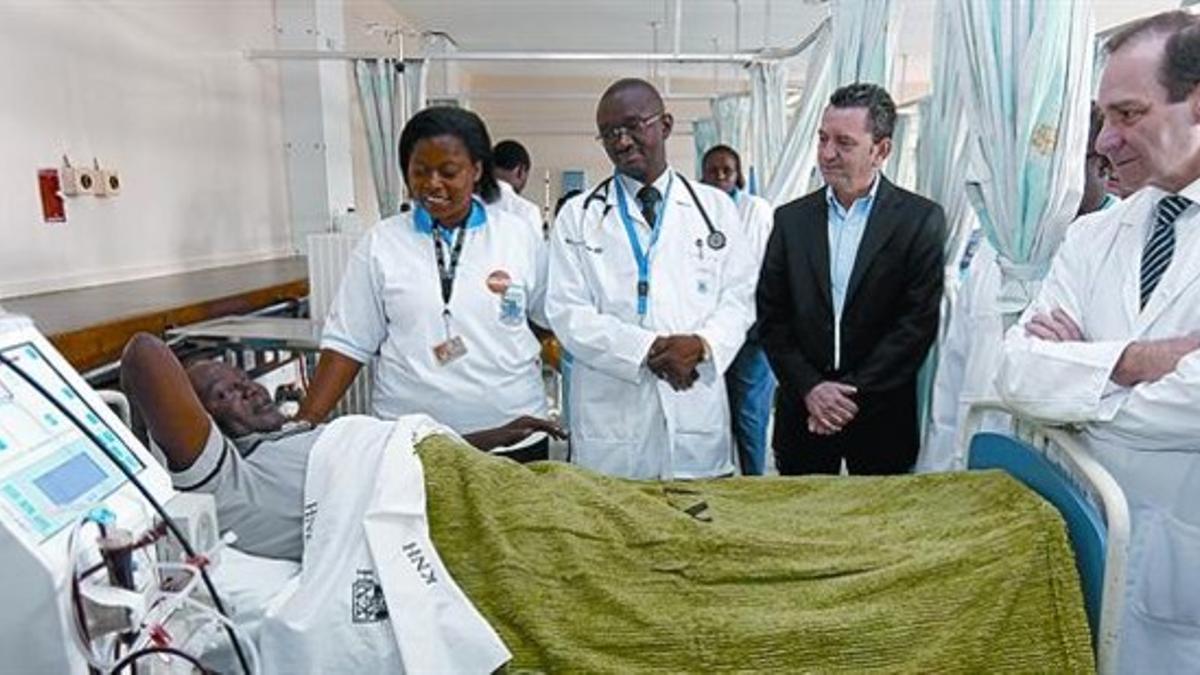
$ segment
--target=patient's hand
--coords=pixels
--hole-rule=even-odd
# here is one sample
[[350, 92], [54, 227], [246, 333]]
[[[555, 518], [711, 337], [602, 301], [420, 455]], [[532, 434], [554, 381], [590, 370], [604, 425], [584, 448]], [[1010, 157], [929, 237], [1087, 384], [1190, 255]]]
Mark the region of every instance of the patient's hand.
[[464, 435], [464, 439], [473, 446], [482, 450], [490, 450], [494, 448], [511, 445], [523, 440], [535, 433], [541, 431], [558, 440], [566, 438], [567, 432], [558, 424], [554, 421], [527, 416], [522, 416], [500, 427], [476, 432]]

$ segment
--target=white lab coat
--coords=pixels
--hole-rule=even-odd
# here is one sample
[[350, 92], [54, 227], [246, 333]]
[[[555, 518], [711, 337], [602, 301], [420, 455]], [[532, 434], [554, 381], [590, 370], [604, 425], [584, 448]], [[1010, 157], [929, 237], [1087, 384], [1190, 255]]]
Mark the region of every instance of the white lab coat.
[[[545, 326], [543, 307], [547, 244], [527, 223], [489, 204], [485, 223], [467, 226], [450, 305], [452, 313], [450, 332], [465, 342], [467, 354], [447, 364], [438, 363], [432, 347], [448, 338], [432, 235], [416, 226], [412, 212], [395, 215], [374, 226], [355, 247], [323, 328], [321, 345], [364, 364], [375, 362], [371, 414], [388, 419], [415, 413], [434, 414], [461, 434], [496, 427], [522, 415], [545, 416], [547, 407], [541, 373], [540, 346], [525, 319]], [[488, 283], [502, 273], [516, 290], [511, 296]], [[505, 314], [508, 307], [516, 306], [518, 317]]]
[[[1088, 225], [1071, 227], [1034, 304], [1006, 335], [1002, 365], [997, 382], [1001, 395], [1013, 409], [1026, 416], [1083, 425], [1082, 438], [1093, 455], [1110, 471], [1125, 493], [1133, 515], [1130, 562], [1118, 659], [1120, 672], [1200, 672], [1200, 435], [1200, 351], [1186, 355], [1172, 372], [1158, 381], [1124, 389], [1108, 379], [1123, 350], [1131, 341], [1178, 336], [1200, 328], [1200, 207], [1193, 205], [1176, 222], [1177, 241], [1174, 258], [1144, 310], [1139, 311], [1140, 258], [1162, 190], [1147, 187]], [[1055, 343], [1028, 337], [1023, 326], [1034, 312], [1045, 312], [1058, 306], [1079, 322], [1087, 342]], [[1199, 180], [1181, 194], [1200, 203]]]
[[516, 216], [531, 226], [539, 238], [544, 238], [544, 233], [542, 209], [533, 202], [523, 197], [508, 183], [501, 179], [496, 179], [500, 190], [500, 198], [490, 206]]
[[[972, 259], [965, 279], [955, 298], [946, 333], [939, 347], [937, 369], [931, 403], [931, 422], [915, 467], [916, 472], [963, 470], [967, 466], [965, 453], [958, 443], [961, 424], [965, 424], [971, 404], [984, 401], [998, 401], [999, 397], [994, 385], [994, 377], [1000, 361], [1003, 338], [1003, 317], [996, 301], [1001, 285], [1001, 272], [995, 250], [985, 238]], [[1005, 415], [990, 413], [980, 428], [984, 430], [1006, 429]]]
[[[650, 256], [649, 302], [646, 317], [637, 315], [637, 264], [619, 214], [617, 188], [610, 182], [608, 192], [585, 206], [586, 194], [565, 204], [552, 231], [546, 312], [555, 333], [574, 358], [570, 387], [572, 462], [609, 474], [633, 478], [695, 478], [731, 474], [734, 470], [731, 425], [723, 374], [735, 357], [754, 318], [753, 293], [758, 271], [750, 249], [739, 236], [726, 236], [727, 246], [715, 251], [704, 243], [709, 232], [680, 175], [676, 173], [663, 210], [660, 237]], [[676, 392], [647, 368], [646, 355], [654, 338], [674, 334], [698, 334], [706, 341], [712, 356], [699, 365], [700, 379], [686, 392]], [[690, 182], [715, 228], [730, 233], [740, 230], [737, 210], [728, 195], [700, 183]], [[639, 228], [646, 227], [631, 194], [629, 212]]]
[[749, 242], [756, 263], [759, 268], [765, 254], [766, 247], [774, 224], [774, 209], [765, 199], [740, 190], [735, 198], [740, 220], [744, 229], [744, 234]]

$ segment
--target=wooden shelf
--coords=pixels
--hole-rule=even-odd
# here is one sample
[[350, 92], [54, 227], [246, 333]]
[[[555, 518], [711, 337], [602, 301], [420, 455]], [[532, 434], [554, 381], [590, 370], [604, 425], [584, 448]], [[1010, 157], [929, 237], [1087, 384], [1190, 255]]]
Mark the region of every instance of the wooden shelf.
[[82, 371], [97, 367], [116, 360], [130, 337], [141, 330], [163, 336], [168, 329], [231, 314], [243, 314], [283, 301], [300, 299], [308, 295], [307, 261], [298, 256], [73, 290], [3, 299], [0, 303], [7, 311], [31, 317], [39, 328], [74, 367]]

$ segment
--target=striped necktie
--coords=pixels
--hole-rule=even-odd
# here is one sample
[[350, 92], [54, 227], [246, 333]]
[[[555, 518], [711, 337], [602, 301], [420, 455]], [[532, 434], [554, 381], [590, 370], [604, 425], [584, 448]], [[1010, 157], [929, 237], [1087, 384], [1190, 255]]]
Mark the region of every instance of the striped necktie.
[[1189, 199], [1176, 195], [1171, 195], [1159, 200], [1155, 225], [1143, 251], [1140, 278], [1140, 305], [1143, 309], [1170, 264], [1175, 246], [1175, 223], [1178, 218], [1192, 203]]

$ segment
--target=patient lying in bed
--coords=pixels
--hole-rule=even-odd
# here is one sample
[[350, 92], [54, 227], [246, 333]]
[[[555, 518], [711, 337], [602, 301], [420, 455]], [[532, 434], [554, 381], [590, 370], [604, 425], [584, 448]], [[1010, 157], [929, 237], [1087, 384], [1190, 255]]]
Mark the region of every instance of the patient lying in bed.
[[[279, 412], [268, 392], [239, 369], [223, 362], [205, 361], [185, 370], [168, 347], [152, 335], [140, 334], [131, 339], [122, 355], [121, 386], [143, 415], [154, 447], [164, 456], [176, 490], [212, 493], [217, 504], [219, 523], [240, 535], [239, 548], [255, 555], [294, 560], [300, 560], [304, 480], [310, 452], [324, 430], [324, 426], [292, 421]], [[514, 444], [539, 430], [561, 439], [565, 432], [554, 422], [523, 416], [502, 427], [465, 435], [464, 440], [482, 450]]]
[[[446, 569], [513, 654], [510, 668], [592, 672], [749, 670], [1086, 672], [1093, 668], [1087, 625], [1072, 557], [1061, 521], [1047, 504], [1002, 474], [988, 473], [872, 478], [734, 479], [669, 483], [621, 481], [552, 462], [525, 466], [478, 452], [450, 435], [412, 436], [423, 477], [429, 535]], [[239, 546], [255, 553], [292, 557], [303, 548], [304, 467], [298, 467], [309, 430], [228, 429], [267, 435], [270, 441], [225, 443], [202, 408], [199, 419], [148, 415], [151, 434], [166, 453], [182, 488], [191, 480], [216, 494], [223, 526], [239, 532]], [[142, 373], [123, 373], [136, 401], [146, 409], [145, 393], [156, 393], [150, 409], [186, 405], [166, 398], [169, 390], [192, 387], [180, 369], [170, 386], [148, 386]], [[268, 491], [247, 494], [238, 475], [253, 464], [263, 475], [249, 483], [289, 483], [290, 505]], [[143, 338], [131, 346], [127, 371], [171, 357]], [[200, 398], [215, 420], [222, 411], [222, 398], [202, 389]], [[255, 518], [274, 519], [276, 531], [250, 527]], [[334, 456], [351, 461], [357, 448], [343, 447]], [[370, 654], [357, 653], [353, 662], [370, 669]], [[277, 461], [255, 456], [269, 451], [289, 455]], [[267, 409], [249, 396], [251, 410]]]

